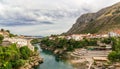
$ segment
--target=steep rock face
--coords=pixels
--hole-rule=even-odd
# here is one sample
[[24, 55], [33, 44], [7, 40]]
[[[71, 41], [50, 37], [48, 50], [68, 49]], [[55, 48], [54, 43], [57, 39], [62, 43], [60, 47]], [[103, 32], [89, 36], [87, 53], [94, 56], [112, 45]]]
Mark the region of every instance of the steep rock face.
[[73, 34], [88, 33], [106, 33], [113, 30], [120, 29], [120, 2], [116, 4], [106, 8], [102, 9], [99, 11], [95, 13], [90, 13], [84, 14], [78, 18], [76, 22], [73, 26], [67, 33], [68, 34]]

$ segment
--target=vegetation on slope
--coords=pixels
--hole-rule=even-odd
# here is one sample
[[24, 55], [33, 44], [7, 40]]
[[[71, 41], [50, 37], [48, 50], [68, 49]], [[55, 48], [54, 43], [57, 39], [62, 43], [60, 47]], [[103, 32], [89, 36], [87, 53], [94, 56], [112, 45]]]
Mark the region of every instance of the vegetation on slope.
[[95, 13], [90, 13], [84, 14], [79, 18], [78, 18], [76, 22], [73, 26], [67, 33], [68, 34], [73, 34], [88, 33], [107, 33], [111, 31], [120, 29], [120, 3], [118, 3], [114, 5], [103, 9]]
[[18, 48], [17, 49], [16, 44], [13, 44], [7, 47], [0, 46], [0, 69], [13, 69], [13, 68], [17, 69], [21, 66], [25, 64], [26, 60], [28, 60], [31, 55], [32, 57], [33, 53], [27, 46], [20, 47], [22, 48]]

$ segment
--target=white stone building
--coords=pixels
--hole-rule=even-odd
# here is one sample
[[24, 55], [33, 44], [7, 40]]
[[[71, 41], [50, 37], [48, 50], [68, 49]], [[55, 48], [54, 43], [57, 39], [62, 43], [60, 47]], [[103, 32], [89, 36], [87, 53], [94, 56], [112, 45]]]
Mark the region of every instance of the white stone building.
[[82, 35], [77, 34], [73, 34], [72, 36], [71, 34], [71, 38], [78, 41], [83, 39]]
[[108, 35], [109, 33], [109, 37], [116, 37], [120, 36], [120, 34], [119, 34], [115, 32], [109, 32]]
[[15, 43], [19, 46], [17, 47], [28, 46], [28, 48], [29, 48], [33, 51], [34, 51], [34, 47], [31, 45], [30, 40], [19, 38], [4, 38], [4, 41], [10, 41], [11, 43]]
[[3, 35], [5, 37], [9, 37], [9, 33], [4, 31], [2, 31], [4, 32], [0, 31], [0, 35]]

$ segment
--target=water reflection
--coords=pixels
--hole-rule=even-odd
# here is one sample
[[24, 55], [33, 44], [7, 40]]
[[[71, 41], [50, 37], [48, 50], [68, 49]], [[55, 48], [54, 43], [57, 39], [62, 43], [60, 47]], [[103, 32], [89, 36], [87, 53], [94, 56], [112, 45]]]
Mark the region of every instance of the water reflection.
[[74, 69], [71, 65], [63, 60], [60, 59], [56, 57], [52, 54], [52, 52], [46, 50], [42, 50], [39, 46], [40, 45], [34, 45], [38, 47], [39, 47], [40, 55], [43, 59], [44, 57], [44, 63], [40, 64], [36, 69]]

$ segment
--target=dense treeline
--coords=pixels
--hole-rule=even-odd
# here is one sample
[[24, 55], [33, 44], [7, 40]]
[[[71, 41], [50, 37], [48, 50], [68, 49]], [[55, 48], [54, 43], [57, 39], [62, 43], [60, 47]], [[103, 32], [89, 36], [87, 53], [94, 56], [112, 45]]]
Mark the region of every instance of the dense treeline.
[[17, 68], [25, 64], [26, 60], [28, 60], [31, 55], [32, 57], [33, 53], [27, 46], [20, 47], [22, 48], [17, 48], [16, 44], [13, 44], [7, 47], [0, 46], [0, 69], [14, 69], [12, 68], [17, 69], [19, 69]]
[[71, 51], [75, 49], [76, 48], [82, 48], [88, 46], [97, 46], [97, 40], [99, 39], [84, 39], [80, 41], [77, 41], [73, 39], [67, 40], [69, 39], [56, 38], [53, 40], [52, 40], [48, 38], [43, 38], [41, 42], [43, 44], [49, 47], [60, 48], [66, 48], [67, 51]]
[[41, 39], [33, 39], [31, 42], [31, 44], [36, 44], [41, 42]]

